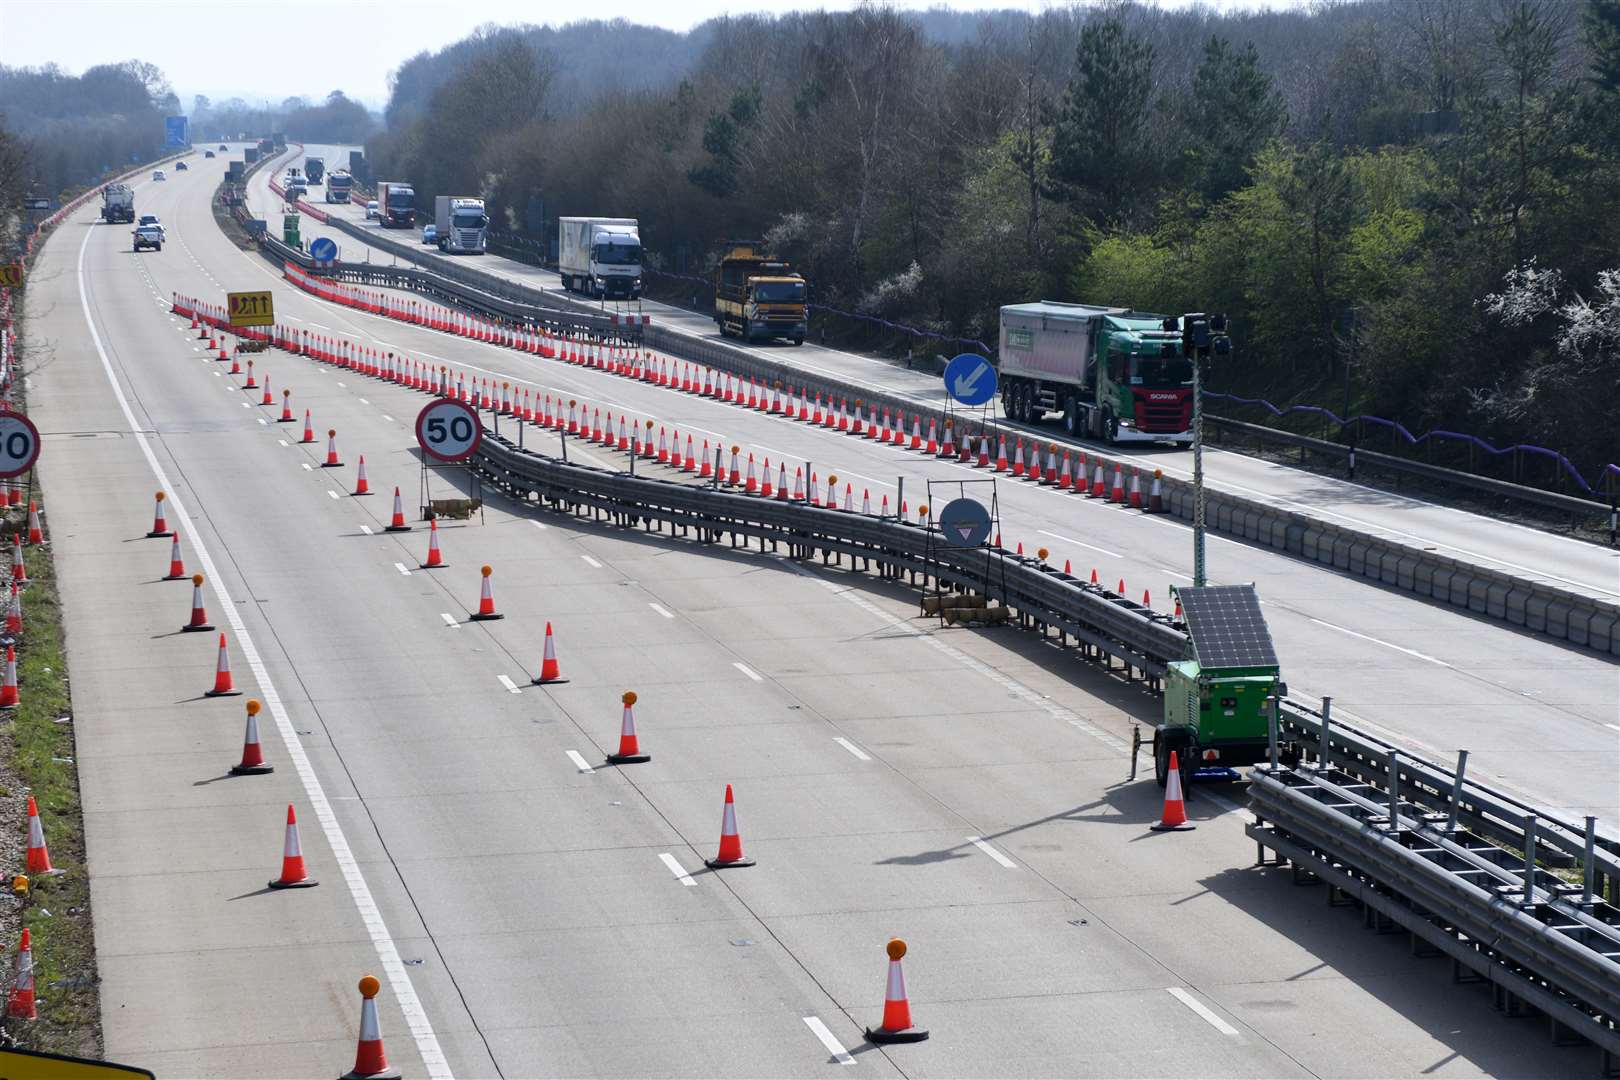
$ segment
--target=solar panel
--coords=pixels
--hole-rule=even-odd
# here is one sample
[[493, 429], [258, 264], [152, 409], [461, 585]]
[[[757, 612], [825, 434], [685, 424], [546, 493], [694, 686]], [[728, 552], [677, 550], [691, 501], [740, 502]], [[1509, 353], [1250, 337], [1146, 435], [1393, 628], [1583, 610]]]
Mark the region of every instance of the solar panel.
[[1278, 661], [1255, 588], [1252, 584], [1177, 589], [1196, 658], [1203, 668], [1278, 666]]

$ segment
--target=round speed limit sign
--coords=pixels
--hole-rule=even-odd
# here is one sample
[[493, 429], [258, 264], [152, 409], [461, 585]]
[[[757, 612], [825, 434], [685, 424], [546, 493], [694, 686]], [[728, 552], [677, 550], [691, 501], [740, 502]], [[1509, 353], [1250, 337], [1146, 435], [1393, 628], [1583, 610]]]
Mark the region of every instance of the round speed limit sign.
[[11, 478], [27, 472], [35, 463], [39, 455], [41, 444], [39, 432], [26, 415], [8, 410], [0, 410], [0, 478]]
[[477, 414], [470, 405], [454, 399], [442, 398], [429, 403], [420, 412], [416, 421], [416, 431], [419, 443], [424, 452], [437, 460], [449, 462], [463, 461], [473, 454], [481, 440], [481, 425]]

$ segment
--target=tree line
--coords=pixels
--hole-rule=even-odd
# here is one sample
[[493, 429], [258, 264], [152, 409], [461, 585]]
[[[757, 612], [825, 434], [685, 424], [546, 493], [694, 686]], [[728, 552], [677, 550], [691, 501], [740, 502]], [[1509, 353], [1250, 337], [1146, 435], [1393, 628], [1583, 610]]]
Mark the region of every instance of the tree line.
[[161, 70], [143, 61], [92, 66], [76, 77], [53, 65], [35, 68], [0, 67], [0, 123], [20, 146], [26, 183], [47, 197], [92, 182], [107, 171], [160, 156], [165, 138], [163, 118], [178, 112], [178, 101]]
[[[1237, 356], [1213, 377], [1215, 389], [1397, 417], [1410, 428], [1437, 426], [1559, 447], [1589, 463], [1619, 459], [1620, 356], [1602, 335], [1573, 345], [1563, 313], [1571, 304], [1600, 303], [1605, 273], [1620, 264], [1620, 0], [1362, 0], [1301, 10], [1221, 13], [1127, 3], [1030, 13], [908, 13], [873, 4], [849, 12], [720, 18], [695, 29], [690, 64], [653, 86], [641, 75], [659, 38], [632, 39], [623, 24], [590, 24], [628, 76], [579, 78], [577, 53], [532, 28], [492, 29], [402, 67], [385, 129], [367, 141], [374, 171], [410, 179], [422, 194], [482, 194], [502, 228], [543, 238], [560, 214], [636, 216], [653, 269], [703, 276], [725, 238], [763, 237], [811, 279], [813, 302], [991, 342], [1001, 304], [1048, 298], [1169, 311], [1222, 310], [1234, 317]], [[1562, 290], [1535, 318], [1507, 322], [1499, 299], [1523, 288], [1527, 265]]]

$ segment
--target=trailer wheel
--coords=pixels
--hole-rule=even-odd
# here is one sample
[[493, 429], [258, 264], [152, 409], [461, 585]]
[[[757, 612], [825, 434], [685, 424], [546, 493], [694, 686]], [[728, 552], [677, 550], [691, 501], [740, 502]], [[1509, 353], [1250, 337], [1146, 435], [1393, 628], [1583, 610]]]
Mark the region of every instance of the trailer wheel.
[[1197, 749], [1185, 735], [1184, 729], [1176, 729], [1182, 732], [1182, 738], [1167, 737], [1163, 732], [1155, 731], [1153, 749], [1156, 781], [1161, 788], [1167, 785], [1169, 766], [1169, 754], [1173, 749], [1178, 753], [1178, 769], [1184, 794], [1188, 789], [1194, 768], [1193, 759]]
[[1078, 403], [1071, 394], [1064, 399], [1063, 422], [1064, 431], [1069, 437], [1074, 437], [1079, 434], [1081, 426]]
[[1118, 441], [1119, 422], [1113, 411], [1112, 406], [1104, 407], [1102, 415], [1103, 437], [1111, 444]]

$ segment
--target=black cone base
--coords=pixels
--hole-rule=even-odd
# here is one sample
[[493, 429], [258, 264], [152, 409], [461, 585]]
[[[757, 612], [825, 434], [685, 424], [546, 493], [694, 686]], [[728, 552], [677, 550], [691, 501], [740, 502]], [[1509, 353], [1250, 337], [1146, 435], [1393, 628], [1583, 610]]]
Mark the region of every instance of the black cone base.
[[480, 613], [475, 613], [468, 616], [468, 621], [491, 621], [505, 618], [503, 613], [490, 613], [486, 614]]
[[921, 1029], [913, 1027], [898, 1031], [889, 1031], [882, 1029], [866, 1029], [864, 1034], [867, 1040], [875, 1044], [906, 1043], [911, 1043], [923, 1041], [929, 1039], [929, 1032], [925, 1029]]
[[180, 628], [182, 632], [191, 632], [214, 631], [215, 627], [211, 624], [187, 624]]
[[538, 677], [531, 680], [531, 685], [555, 685], [569, 682], [570, 680], [566, 678], [561, 678], [543, 679]]
[[390, 525], [385, 528], [385, 532], [395, 533], [411, 531], [412, 526], [408, 525]]
[[320, 883], [313, 879], [305, 879], [294, 882], [284, 882], [277, 880], [272, 880], [267, 883], [269, 888], [276, 889], [307, 888], [315, 887]]
[[219, 691], [210, 689], [212, 690], [205, 691], [203, 696], [212, 698], [234, 696], [241, 696], [243, 692], [236, 690]]
[[360, 1073], [352, 1071], [343, 1075], [339, 1080], [401, 1080], [402, 1074], [400, 1070], [391, 1067], [385, 1071], [373, 1073]]
[[635, 763], [643, 763], [651, 760], [650, 754], [638, 753], [629, 755], [617, 754], [611, 754], [606, 757], [607, 762], [617, 765]]
[[172, 531], [149, 531], [146, 535], [147, 538], [170, 538], [174, 535]]
[[716, 859], [705, 860], [705, 865], [712, 869], [722, 869], [748, 867], [756, 865], [755, 860], [744, 858], [739, 860], [729, 861], [723, 861]]
[[232, 775], [253, 775], [273, 773], [274, 767], [269, 764], [263, 764], [251, 766], [246, 766], [238, 764], [231, 767], [229, 771]]
[[333, 468], [342, 467], [344, 463], [340, 461], [338, 462], [323, 462], [320, 467], [325, 468]]

